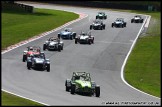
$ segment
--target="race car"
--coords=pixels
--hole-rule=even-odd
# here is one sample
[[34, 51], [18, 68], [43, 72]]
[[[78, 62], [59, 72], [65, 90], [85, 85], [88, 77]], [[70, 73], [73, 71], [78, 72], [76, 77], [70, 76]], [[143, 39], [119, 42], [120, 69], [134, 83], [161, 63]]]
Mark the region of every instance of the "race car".
[[95, 95], [96, 97], [100, 97], [100, 86], [98, 85], [93, 81], [91, 81], [90, 73], [84, 72], [73, 72], [71, 80], [70, 79], [66, 79], [65, 83], [65, 87], [67, 92], [71, 91], [71, 94], [80, 93], [90, 95]]
[[26, 48], [28, 49], [23, 52], [23, 56], [22, 61], [24, 62], [28, 59], [26, 58], [32, 54], [40, 54], [41, 50], [41, 48], [37, 46], [29, 46]]
[[107, 19], [107, 14], [106, 16], [105, 12], [98, 12], [97, 16], [96, 14], [96, 19]]
[[81, 34], [78, 35], [75, 39], [75, 44], [80, 43], [81, 44], [82, 43], [89, 44], [89, 45], [93, 43], [94, 43], [94, 36], [91, 36], [91, 32], [86, 33], [82, 31]]
[[41, 54], [31, 54], [27, 59], [27, 68], [29, 69], [33, 68], [34, 69], [41, 69], [45, 70], [46, 69], [49, 73], [50, 69], [50, 60], [45, 58], [45, 56], [44, 52], [39, 53]]
[[77, 32], [72, 32], [71, 29], [73, 28], [65, 28], [64, 30], [59, 33], [58, 34], [58, 38], [62, 37], [60, 38], [65, 39], [71, 39], [71, 40], [75, 39], [76, 33]]
[[143, 18], [139, 15], [134, 16], [131, 20], [131, 23], [143, 23]]
[[105, 29], [105, 23], [104, 25], [102, 20], [98, 20], [98, 19], [94, 21], [93, 24], [90, 25], [90, 30], [94, 29], [94, 30], [98, 29], [103, 30], [101, 29]]
[[63, 41], [58, 38], [54, 37], [51, 37], [46, 41], [45, 42], [43, 45], [43, 50], [47, 50], [45, 49], [52, 50], [56, 50], [60, 52], [62, 50], [63, 50], [64, 43], [63, 42]]
[[126, 27], [126, 21], [125, 23], [124, 18], [118, 18], [115, 20], [116, 21], [112, 23], [112, 27], [123, 27], [121, 28]]

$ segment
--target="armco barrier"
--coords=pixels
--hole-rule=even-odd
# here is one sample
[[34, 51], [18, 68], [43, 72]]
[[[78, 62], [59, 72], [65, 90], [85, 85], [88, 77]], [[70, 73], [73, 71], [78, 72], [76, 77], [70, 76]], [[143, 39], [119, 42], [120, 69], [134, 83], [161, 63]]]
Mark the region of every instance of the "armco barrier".
[[17, 10], [31, 13], [33, 12], [33, 8], [35, 7], [31, 6], [30, 6], [22, 4], [14, 3], [2, 2], [2, 10]]
[[[101, 2], [87, 1], [61, 1], [57, 0], [59, 1], [33, 1], [36, 2], [40, 2], [49, 3], [65, 5], [78, 6], [92, 7], [99, 8], [103, 8], [118, 9], [124, 9], [133, 10], [137, 10], [150, 11], [160, 11], [160, 8], [161, 6], [152, 5], [144, 4], [145, 3], [139, 4], [135, 4], [137, 3], [133, 4], [128, 2], [128, 3], [123, 2], [119, 2], [118, 4], [118, 2], [114, 2], [102, 1], [103, 2], [99, 1]], [[151, 10], [150, 9], [150, 5], [152, 8]]]

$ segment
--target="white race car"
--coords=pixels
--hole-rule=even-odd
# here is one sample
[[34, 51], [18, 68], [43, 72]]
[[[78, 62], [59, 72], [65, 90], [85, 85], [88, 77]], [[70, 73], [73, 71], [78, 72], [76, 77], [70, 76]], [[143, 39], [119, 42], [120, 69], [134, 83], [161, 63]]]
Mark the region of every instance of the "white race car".
[[45, 49], [52, 50], [58, 50], [60, 52], [62, 49], [63, 51], [64, 42], [63, 44], [63, 40], [62, 42], [59, 38], [51, 37], [43, 44], [43, 50], [47, 50]]
[[82, 33], [78, 35], [75, 39], [75, 44], [80, 43], [81, 44], [82, 43], [89, 44], [89, 45], [93, 43], [94, 43], [94, 36], [91, 36], [91, 32], [86, 33], [84, 32], [80, 32]]

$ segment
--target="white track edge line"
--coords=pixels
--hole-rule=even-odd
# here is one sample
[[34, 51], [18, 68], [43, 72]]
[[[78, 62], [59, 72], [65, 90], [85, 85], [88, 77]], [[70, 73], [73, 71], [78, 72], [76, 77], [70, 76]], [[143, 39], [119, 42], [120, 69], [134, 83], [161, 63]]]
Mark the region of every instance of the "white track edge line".
[[[147, 19], [146, 17], [145, 21], [142, 26], [140, 30], [137, 35], [137, 36], [133, 42], [133, 43], [125, 59], [121, 69], [121, 78], [124, 83], [135, 90], [147, 95], [160, 99], [162, 98], [157, 97], [142, 91], [132, 86], [125, 81], [124, 76], [124, 68], [128, 58], [137, 40], [141, 32], [142, 31]], [[150, 15], [146, 15], [150, 17], [148, 18], [150, 18], [152, 17]], [[151, 20], [149, 19], [149, 21]]]

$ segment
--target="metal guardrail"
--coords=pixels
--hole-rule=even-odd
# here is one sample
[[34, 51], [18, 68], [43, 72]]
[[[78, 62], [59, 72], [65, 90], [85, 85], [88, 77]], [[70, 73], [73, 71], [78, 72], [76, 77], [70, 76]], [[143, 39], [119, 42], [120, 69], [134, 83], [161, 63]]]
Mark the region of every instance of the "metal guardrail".
[[28, 13], [33, 13], [33, 11], [34, 7], [32, 6], [22, 4], [16, 3], [12, 3], [8, 2], [10, 3], [6, 2], [1, 2], [2, 4], [2, 10], [6, 10], [9, 9], [13, 10], [20, 9], [21, 11], [30, 12]]

